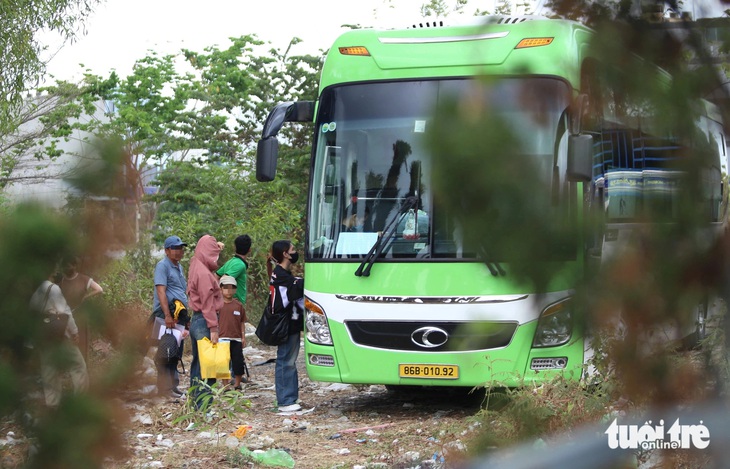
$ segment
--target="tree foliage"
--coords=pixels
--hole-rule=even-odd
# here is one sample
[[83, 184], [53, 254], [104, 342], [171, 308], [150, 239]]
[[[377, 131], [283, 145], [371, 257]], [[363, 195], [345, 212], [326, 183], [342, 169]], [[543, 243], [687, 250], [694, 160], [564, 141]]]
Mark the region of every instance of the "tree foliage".
[[76, 37], [78, 30], [99, 0], [33, 0], [29, 1], [10, 0], [0, 3], [0, 77], [0, 135], [13, 128], [13, 115], [22, 105], [22, 92], [31, 87], [46, 69], [41, 54], [45, 46], [39, 42], [37, 35], [42, 30], [57, 32], [66, 40], [71, 40]]
[[225, 116], [224, 123], [210, 127], [210, 132], [200, 131], [200, 142], [197, 147], [205, 150], [201, 156], [189, 161], [170, 164], [160, 173], [156, 181], [161, 191], [148, 199], [158, 204], [155, 236], [159, 241], [173, 231], [193, 243], [206, 232], [227, 244], [222, 260], [233, 254], [232, 240], [239, 234], [247, 233], [253, 238], [249, 288], [251, 301], [256, 305], [263, 304], [266, 281], [266, 254], [275, 239], [289, 238], [302, 241], [310, 145], [311, 128], [305, 125], [291, 126], [282, 132], [284, 142], [280, 161], [279, 178], [271, 184], [261, 184], [255, 181], [255, 150], [261, 127], [273, 103], [315, 98], [321, 57], [291, 55], [290, 51], [299, 41], [295, 38], [286, 51], [261, 49], [262, 43], [250, 36], [233, 39], [230, 47], [224, 50], [214, 47], [207, 48], [202, 54], [187, 50], [183, 53], [199, 79], [193, 84], [191, 95], [196, 101], [197, 116], [211, 120]]
[[[176, 70], [173, 55], [159, 56], [153, 51], [149, 55], [136, 62], [129, 76], [121, 78], [113, 72], [107, 78], [86, 74], [85, 81], [88, 85], [97, 90], [102, 98], [112, 103], [113, 107], [106, 121], [90, 122], [80, 128], [90, 134], [104, 138], [118, 138], [133, 167], [141, 174], [151, 165], [164, 164], [171, 154], [178, 151], [185, 155], [190, 148], [187, 143], [189, 136], [180, 131], [184, 126], [181, 116], [185, 111], [189, 101], [190, 76], [181, 74]], [[141, 181], [137, 181], [137, 187], [141, 186]]]
[[248, 234], [253, 240], [250, 262], [248, 288], [249, 305], [255, 305], [254, 311], [258, 311], [268, 295], [268, 281], [266, 277], [266, 261], [268, 250], [273, 241], [282, 238], [303, 239], [302, 221], [302, 206], [297, 206], [289, 192], [286, 181], [279, 184], [269, 185], [258, 183], [251, 173], [241, 173], [237, 165], [212, 165], [206, 168], [191, 162], [173, 163], [157, 180], [164, 193], [156, 199], [161, 200], [156, 222], [160, 238], [174, 232], [191, 245], [188, 255], [192, 255], [192, 249], [202, 234], [209, 233], [227, 245], [221, 256], [221, 262], [232, 256], [234, 251], [233, 240], [240, 234]]
[[[32, 126], [33, 132], [14, 134], [15, 140], [7, 140], [7, 150], [2, 152], [7, 182], [12, 182], [12, 170], [31, 153], [39, 169], [59, 155], [57, 143], [72, 138], [80, 139], [88, 151], [77, 155], [83, 166], [108, 164], [99, 154], [111, 154], [99, 142], [116, 142], [123, 178], [116, 178], [112, 192], [137, 205], [137, 213], [143, 213], [142, 188], [154, 184], [161, 190], [145, 200], [157, 209], [152, 235], [158, 241], [175, 231], [191, 243], [205, 233], [210, 233], [229, 243], [244, 228], [260, 243], [255, 248], [263, 257], [272, 240], [284, 237], [302, 239], [311, 133], [308, 125], [287, 126], [282, 132], [282, 155], [278, 181], [267, 185], [256, 184], [251, 175], [255, 173], [255, 150], [261, 127], [273, 103], [315, 98], [322, 56], [292, 55], [300, 41], [295, 37], [285, 51], [269, 47], [252, 35], [232, 39], [227, 48], [210, 47], [201, 52], [184, 50], [178, 55], [159, 56], [154, 51], [137, 61], [130, 76], [121, 78], [113, 72], [105, 77], [89, 74], [77, 85], [61, 82], [46, 89], [29, 107], [38, 111], [33, 115], [43, 126]], [[105, 103], [106, 114], [100, 119], [79, 118], [100, 103]], [[92, 181], [84, 181], [85, 190], [98, 191]], [[269, 226], [258, 226], [249, 220], [259, 220]], [[72, 174], [63, 174], [72, 181], [77, 178]]]
[[438, 17], [442, 17], [446, 16], [450, 13], [461, 13], [468, 3], [468, 0], [456, 0], [453, 2], [453, 6], [449, 7], [447, 0], [430, 0], [421, 6], [421, 16], [426, 17], [433, 16]]

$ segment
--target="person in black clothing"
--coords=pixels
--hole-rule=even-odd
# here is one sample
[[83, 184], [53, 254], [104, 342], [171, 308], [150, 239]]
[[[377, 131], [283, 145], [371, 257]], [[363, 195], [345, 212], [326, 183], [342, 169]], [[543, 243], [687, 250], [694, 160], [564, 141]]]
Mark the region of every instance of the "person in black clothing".
[[275, 385], [278, 408], [279, 412], [293, 412], [301, 410], [301, 405], [297, 403], [299, 391], [296, 363], [300, 347], [300, 333], [303, 329], [303, 279], [292, 275], [290, 271], [291, 265], [296, 263], [298, 259], [298, 253], [290, 241], [286, 240], [281, 240], [273, 243], [271, 251], [271, 255], [277, 264], [273, 270], [270, 281], [270, 297], [274, 314], [278, 314], [283, 311], [290, 315], [289, 336], [287, 340], [277, 348], [277, 357], [275, 369]]

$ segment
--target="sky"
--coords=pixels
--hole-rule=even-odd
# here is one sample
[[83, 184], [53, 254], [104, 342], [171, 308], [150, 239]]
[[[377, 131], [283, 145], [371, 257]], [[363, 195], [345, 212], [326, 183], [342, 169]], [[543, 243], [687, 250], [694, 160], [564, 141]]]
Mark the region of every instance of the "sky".
[[176, 53], [185, 48], [200, 52], [206, 47], [216, 45], [224, 48], [228, 46], [228, 38], [251, 34], [278, 47], [285, 48], [293, 36], [303, 40], [296, 53], [317, 53], [319, 49], [327, 49], [338, 35], [347, 30], [339, 26], [343, 24], [377, 25], [392, 26], [419, 19], [419, 8], [424, 0], [287, 0], [247, 1], [243, 0], [107, 0], [96, 8], [86, 24], [86, 33], [75, 43], [61, 47], [60, 39], [54, 35], [45, 35], [42, 39], [49, 47], [47, 71], [58, 79], [70, 80], [81, 77], [84, 69], [77, 64], [82, 63], [95, 74], [105, 75], [113, 69], [123, 76], [130, 73], [135, 61], [144, 57], [151, 48], [160, 54]]
[[[44, 35], [41, 40], [48, 45], [47, 71], [57, 79], [77, 80], [82, 77], [84, 68], [89, 68], [93, 74], [105, 76], [112, 70], [123, 76], [130, 73], [136, 60], [145, 57], [150, 48], [160, 54], [176, 54], [184, 47], [201, 53], [205, 47], [216, 45], [223, 49], [229, 45], [228, 38], [251, 34], [280, 48], [285, 48], [293, 36], [304, 40], [293, 52], [300, 54], [316, 54], [321, 49], [328, 49], [338, 35], [347, 30], [343, 24], [384, 27], [404, 27], [420, 19], [420, 7], [426, 0], [182, 0], [103, 0], [86, 23], [86, 33], [75, 43], [62, 46], [60, 39], [54, 35]], [[701, 7], [711, 7], [719, 15], [722, 11], [719, 0], [684, 0], [685, 9], [694, 8], [697, 14]], [[476, 8], [493, 12], [496, 0], [471, 0], [466, 11], [471, 13]]]

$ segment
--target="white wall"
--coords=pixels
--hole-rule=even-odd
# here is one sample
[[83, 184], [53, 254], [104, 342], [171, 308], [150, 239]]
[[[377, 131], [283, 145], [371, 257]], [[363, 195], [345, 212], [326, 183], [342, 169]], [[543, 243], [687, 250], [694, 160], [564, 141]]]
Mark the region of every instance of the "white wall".
[[[56, 146], [64, 153], [52, 162], [47, 159], [38, 161], [33, 155], [33, 151], [29, 151], [20, 161], [10, 177], [19, 179], [7, 186], [4, 192], [11, 202], [37, 201], [54, 208], [60, 208], [65, 205], [69, 194], [73, 189], [63, 180], [63, 176], [71, 170], [81, 161], [78, 155], [93, 154], [89, 144], [84, 142], [84, 138], [91, 138], [89, 134], [76, 130], [68, 137], [68, 141], [61, 140]], [[84, 115], [78, 120], [87, 121], [91, 119], [100, 120], [107, 120], [105, 113], [105, 103], [101, 100], [96, 104], [97, 110], [92, 116]], [[40, 125], [37, 119], [21, 126], [19, 132], [27, 132]]]

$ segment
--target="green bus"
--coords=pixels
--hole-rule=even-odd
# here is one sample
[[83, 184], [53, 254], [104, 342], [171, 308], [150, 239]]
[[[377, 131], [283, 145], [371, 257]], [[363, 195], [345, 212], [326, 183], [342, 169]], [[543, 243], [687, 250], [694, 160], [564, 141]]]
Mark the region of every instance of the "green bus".
[[539, 166], [547, 193], [535, 191], [535, 203], [550, 201], [549, 209], [577, 222], [586, 208], [584, 194], [606, 195], [594, 190], [599, 174], [595, 160], [600, 152], [601, 132], [581, 132], [581, 115], [592, 111], [585, 94], [596, 90], [596, 57], [591, 55], [591, 30], [577, 22], [536, 17], [488, 17], [457, 25], [446, 25], [447, 20], [421, 23], [402, 30], [352, 30], [337, 38], [324, 61], [317, 101], [280, 103], [270, 112], [258, 145], [257, 180], [270, 181], [275, 177], [278, 148], [277, 133], [285, 122], [314, 122], [305, 246], [306, 269], [304, 354], [309, 378], [317, 381], [394, 386], [519, 386], [546, 381], [561, 375], [572, 381], [582, 379], [591, 350], [572, 300], [573, 288], [586, 267], [587, 240], [578, 240], [543, 261], [552, 263], [556, 273], [546, 291], [538, 292], [511, 276], [509, 259], [492, 252], [486, 260], [482, 252], [465, 244], [459, 223], [440, 207], [431, 189], [433, 158], [424, 140], [433, 122], [433, 111], [441, 100], [469, 96], [520, 129], [522, 151]]

